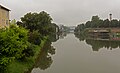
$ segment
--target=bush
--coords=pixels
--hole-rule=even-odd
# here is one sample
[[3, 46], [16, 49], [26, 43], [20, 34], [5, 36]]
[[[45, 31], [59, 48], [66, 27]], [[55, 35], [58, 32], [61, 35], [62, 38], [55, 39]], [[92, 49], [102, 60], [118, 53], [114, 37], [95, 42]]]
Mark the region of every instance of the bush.
[[1, 54], [0, 59], [0, 66], [5, 65], [3, 66], [7, 66], [7, 64], [9, 64], [12, 60], [21, 58], [22, 57], [25, 55], [23, 52], [26, 48], [27, 50], [28, 44], [28, 35], [27, 37], [28, 31], [27, 30], [21, 27], [19, 27], [15, 25], [10, 25], [10, 27], [9, 28], [5, 28], [0, 30], [0, 56]]
[[42, 37], [40, 33], [37, 31], [32, 31], [34, 32], [30, 32], [29, 35], [28, 41], [33, 44], [38, 45], [40, 45]]
[[28, 45], [30, 46], [26, 47], [28, 48], [23, 51], [23, 53], [26, 55], [22, 58], [33, 56], [34, 56], [35, 51], [34, 53], [34, 51], [35, 45], [31, 44]]

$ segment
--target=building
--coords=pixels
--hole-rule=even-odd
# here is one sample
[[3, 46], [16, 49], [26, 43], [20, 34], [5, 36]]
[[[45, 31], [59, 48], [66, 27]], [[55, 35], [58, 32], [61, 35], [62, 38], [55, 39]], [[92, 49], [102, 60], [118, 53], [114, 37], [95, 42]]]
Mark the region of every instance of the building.
[[96, 39], [100, 38], [98, 39], [103, 39], [116, 40], [120, 41], [120, 29], [118, 28], [90, 28], [86, 29], [88, 32], [88, 36], [94, 38], [98, 38]]
[[7, 8], [1, 5], [0, 6], [0, 27], [10, 26], [9, 25], [9, 11], [11, 11]]

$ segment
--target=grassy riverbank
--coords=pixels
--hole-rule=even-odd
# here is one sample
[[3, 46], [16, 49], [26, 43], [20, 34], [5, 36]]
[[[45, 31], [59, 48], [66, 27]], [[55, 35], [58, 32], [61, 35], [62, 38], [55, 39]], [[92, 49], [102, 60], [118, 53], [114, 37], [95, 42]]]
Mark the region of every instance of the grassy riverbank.
[[35, 61], [37, 58], [39, 54], [41, 49], [47, 41], [48, 37], [44, 37], [44, 39], [42, 40], [40, 45], [39, 46], [35, 46], [35, 51], [34, 49], [35, 53], [33, 57], [30, 57], [28, 58], [24, 61], [20, 61], [16, 60], [9, 65], [7, 69], [8, 69], [8, 73], [23, 73], [27, 71], [31, 68], [32, 68], [35, 63]]

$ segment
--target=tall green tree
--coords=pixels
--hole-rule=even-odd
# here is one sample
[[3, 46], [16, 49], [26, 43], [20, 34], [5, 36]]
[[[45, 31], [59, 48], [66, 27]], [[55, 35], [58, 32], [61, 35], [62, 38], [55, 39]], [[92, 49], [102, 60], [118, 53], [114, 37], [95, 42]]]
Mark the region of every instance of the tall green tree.
[[98, 25], [100, 18], [97, 16], [92, 16], [91, 22], [91, 26], [92, 28], [96, 28], [100, 25]]
[[101, 18], [98, 17], [98, 15], [94, 16], [93, 15], [91, 21], [97, 21]]
[[52, 19], [49, 14], [43, 11], [39, 13], [28, 13], [25, 15], [23, 15], [25, 16], [21, 18], [22, 24], [23, 22], [22, 26], [26, 28], [27, 29], [28, 29], [32, 32], [34, 30], [39, 30], [40, 33], [44, 35], [48, 34], [49, 32], [52, 20]]

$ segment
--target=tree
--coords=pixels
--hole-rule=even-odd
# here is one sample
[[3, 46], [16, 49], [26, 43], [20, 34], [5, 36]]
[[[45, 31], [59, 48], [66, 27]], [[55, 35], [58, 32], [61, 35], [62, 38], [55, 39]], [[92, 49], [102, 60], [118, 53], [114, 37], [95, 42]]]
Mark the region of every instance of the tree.
[[28, 13], [25, 15], [23, 15], [25, 16], [21, 18], [22, 24], [23, 22], [23, 27], [25, 27], [25, 28], [30, 30], [31, 31], [38, 29], [37, 28], [37, 22], [36, 17], [38, 17], [37, 13], [30, 13], [32, 12]]
[[118, 22], [118, 26], [120, 29], [120, 19]]
[[118, 27], [119, 23], [118, 20], [115, 19], [110, 22], [110, 27]]
[[103, 26], [101, 27], [105, 28], [108, 28], [110, 26], [110, 22], [109, 19], [107, 19], [103, 21]]
[[41, 34], [37, 31], [32, 31], [34, 32], [29, 32], [28, 41], [33, 44], [38, 45], [40, 45], [41, 41], [43, 38], [42, 39]]
[[97, 28], [99, 26], [98, 23], [100, 19], [98, 16], [92, 16], [91, 23], [91, 27], [93, 28]]
[[86, 28], [90, 28], [91, 26], [91, 21], [87, 21], [85, 25]]
[[79, 29], [80, 27], [80, 31], [83, 31], [85, 28], [84, 24], [80, 24]]
[[47, 13], [43, 11], [39, 13], [28, 13], [25, 15], [23, 15], [25, 16], [21, 18], [21, 20], [23, 24], [23, 26], [27, 29], [29, 29], [32, 33], [33, 30], [37, 30], [43, 35], [45, 35], [49, 33], [49, 31], [52, 19], [48, 13], [47, 15]]
[[100, 19], [98, 22], [98, 28], [104, 27], [103, 26], [103, 20]]
[[94, 16], [93, 15], [91, 21], [97, 21], [101, 18], [98, 17], [98, 15]]

